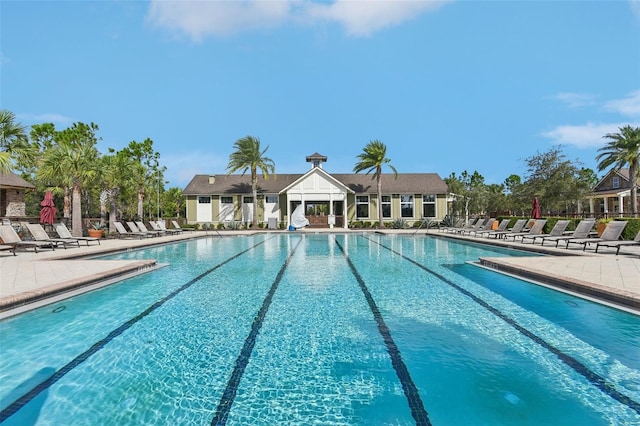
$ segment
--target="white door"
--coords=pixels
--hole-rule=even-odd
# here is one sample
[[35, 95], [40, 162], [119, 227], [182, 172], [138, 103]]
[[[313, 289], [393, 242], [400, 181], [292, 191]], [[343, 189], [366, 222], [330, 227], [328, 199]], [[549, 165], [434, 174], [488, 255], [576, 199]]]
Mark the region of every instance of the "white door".
[[196, 220], [201, 223], [210, 222], [212, 221], [212, 217], [211, 196], [199, 196], [198, 199]]
[[229, 222], [234, 220], [234, 214], [233, 197], [229, 196], [220, 196], [220, 205], [219, 222]]
[[252, 223], [253, 219], [253, 197], [243, 197], [242, 217], [244, 223]]
[[278, 195], [265, 195], [264, 211], [265, 221], [268, 221], [269, 218], [274, 218], [279, 219], [279, 214]]

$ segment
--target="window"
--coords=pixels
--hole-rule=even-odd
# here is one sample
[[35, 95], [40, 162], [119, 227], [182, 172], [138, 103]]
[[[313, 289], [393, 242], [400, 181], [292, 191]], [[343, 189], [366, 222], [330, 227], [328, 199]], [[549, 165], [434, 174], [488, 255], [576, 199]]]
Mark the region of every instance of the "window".
[[369, 197], [367, 196], [356, 196], [356, 217], [359, 218], [369, 218]]
[[619, 177], [614, 177], [613, 176], [612, 181], [613, 188], [619, 188], [620, 186], [620, 184]]
[[220, 200], [221, 204], [233, 204], [233, 197], [229, 196], [223, 196], [219, 198], [221, 199]]
[[422, 214], [423, 218], [434, 218], [436, 215], [436, 199], [435, 195], [423, 195], [422, 200]]
[[198, 199], [198, 203], [201, 204], [210, 204], [211, 202], [211, 197], [207, 196], [199, 196]]
[[278, 196], [276, 195], [267, 195], [265, 198], [266, 203], [277, 204], [278, 202]]
[[253, 202], [253, 197], [251, 196], [247, 196], [243, 197], [243, 203], [248, 204], [254, 203]]
[[401, 217], [406, 218], [411, 218], [414, 216], [413, 211], [413, 195], [400, 195], [400, 199]]
[[387, 195], [383, 195], [381, 205], [382, 203], [382, 212], [383, 218], [391, 218], [391, 196]]

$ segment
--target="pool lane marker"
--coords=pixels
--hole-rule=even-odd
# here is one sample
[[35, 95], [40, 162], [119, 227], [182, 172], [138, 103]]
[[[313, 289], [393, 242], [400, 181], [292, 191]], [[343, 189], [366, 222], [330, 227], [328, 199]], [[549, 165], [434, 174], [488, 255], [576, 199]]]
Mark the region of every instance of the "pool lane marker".
[[413, 418], [418, 426], [423, 426], [431, 425], [428, 415], [420, 396], [418, 388], [413, 381], [405, 364], [402, 359], [400, 351], [394, 341], [381, 313], [368, 289], [364, 280], [351, 260], [342, 245], [334, 238], [335, 242], [343, 254], [347, 262], [363, 293], [377, 324], [380, 333], [383, 339], [391, 360], [394, 369], [401, 383], [404, 393], [409, 405]]
[[397, 251], [379, 242], [366, 237], [362, 237], [388, 250], [431, 274], [468, 297], [510, 325], [518, 331], [555, 355], [568, 366], [584, 377], [604, 393], [638, 413], [640, 415], [640, 402], [636, 401], [630, 397], [618, 391], [614, 385], [579, 361], [570, 355], [563, 352], [542, 338], [519, 324], [513, 319], [474, 294], [453, 282], [446, 277]]
[[114, 339], [161, 306], [208, 275], [230, 262], [250, 251], [265, 243], [269, 239], [266, 239], [250, 247], [225, 260], [197, 276], [168, 295], [153, 304], [136, 316], [128, 320], [112, 331], [104, 338], [94, 344], [87, 350], [76, 357], [64, 366], [56, 371], [53, 375], [41, 382], [1, 411], [0, 412], [0, 423], [3, 422], [18, 411], [32, 400], [39, 394], [57, 382], [73, 369], [81, 364], [104, 347]]
[[235, 362], [235, 366], [217, 407], [215, 416], [210, 423], [214, 426], [221, 426], [226, 424], [231, 407], [235, 399], [239, 385], [255, 345], [255, 342], [271, 303], [274, 295], [283, 277], [285, 270], [289, 265], [291, 259], [303, 239], [300, 238], [281, 267], [264, 300], [261, 307], [253, 321], [251, 330], [245, 341], [240, 353]]

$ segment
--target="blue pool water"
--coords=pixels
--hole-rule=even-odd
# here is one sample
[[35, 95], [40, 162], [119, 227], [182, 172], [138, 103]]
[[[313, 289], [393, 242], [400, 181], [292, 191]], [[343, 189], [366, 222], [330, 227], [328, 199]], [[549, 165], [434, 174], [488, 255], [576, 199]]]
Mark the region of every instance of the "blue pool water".
[[0, 322], [0, 421], [4, 424], [74, 425], [211, 424], [247, 425], [306, 424], [333, 425], [539, 425], [543, 424], [618, 425], [640, 424], [640, 317], [466, 264], [481, 256], [510, 256], [524, 253], [427, 237], [293, 233], [202, 239], [125, 253], [108, 258], [156, 258], [168, 267]]

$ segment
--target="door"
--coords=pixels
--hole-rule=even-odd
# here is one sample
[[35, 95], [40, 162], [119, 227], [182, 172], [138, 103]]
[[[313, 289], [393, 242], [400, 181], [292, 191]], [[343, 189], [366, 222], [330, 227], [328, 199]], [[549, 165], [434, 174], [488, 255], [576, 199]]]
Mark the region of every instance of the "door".
[[234, 220], [234, 215], [233, 196], [220, 196], [220, 205], [219, 222], [230, 222]]
[[244, 198], [243, 196], [242, 216], [244, 224], [245, 223], [252, 223], [253, 219], [253, 197], [250, 197], [246, 196]]
[[199, 196], [198, 199], [196, 220], [201, 223], [212, 222], [212, 213], [211, 200], [211, 196]]

